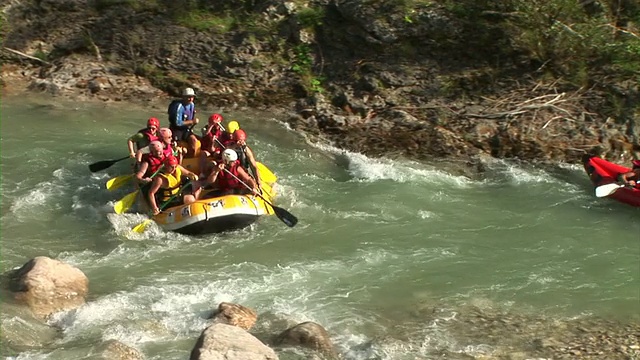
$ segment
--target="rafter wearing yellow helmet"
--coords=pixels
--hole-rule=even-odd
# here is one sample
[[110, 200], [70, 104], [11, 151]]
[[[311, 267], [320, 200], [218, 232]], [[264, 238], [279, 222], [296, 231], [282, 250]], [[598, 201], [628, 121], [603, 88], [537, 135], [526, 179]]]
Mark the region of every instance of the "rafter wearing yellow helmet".
[[237, 121], [233, 120], [234, 121], [229, 122], [227, 128], [227, 132], [230, 134], [234, 133], [236, 130], [240, 129], [239, 123]]

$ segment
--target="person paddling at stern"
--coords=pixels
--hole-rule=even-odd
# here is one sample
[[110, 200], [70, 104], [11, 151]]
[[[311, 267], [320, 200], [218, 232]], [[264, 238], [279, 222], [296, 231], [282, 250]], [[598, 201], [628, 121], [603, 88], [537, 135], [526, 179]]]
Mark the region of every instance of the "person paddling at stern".
[[222, 154], [222, 162], [216, 165], [212, 170], [206, 180], [208, 184], [213, 184], [218, 191], [219, 195], [232, 194], [246, 194], [251, 193], [255, 195], [258, 191], [257, 185], [254, 179], [243, 169], [238, 160], [238, 156], [236, 151], [232, 149], [225, 149]]
[[623, 173], [619, 175], [619, 181], [628, 186], [640, 188], [640, 160], [634, 160], [632, 163], [632, 168], [630, 172]]

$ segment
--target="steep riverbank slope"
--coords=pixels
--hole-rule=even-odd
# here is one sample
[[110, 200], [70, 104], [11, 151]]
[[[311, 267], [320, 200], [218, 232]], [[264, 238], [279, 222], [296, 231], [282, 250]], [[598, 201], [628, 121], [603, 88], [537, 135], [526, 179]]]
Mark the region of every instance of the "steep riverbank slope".
[[[557, 48], [564, 45], [556, 39], [554, 51], [523, 46], [526, 33], [520, 29], [518, 38], [506, 31], [540, 13], [539, 23], [561, 24], [548, 29], [548, 37], [586, 36], [577, 25], [562, 23], [552, 8], [522, 9], [520, 5], [538, 3], [511, 1], [495, 6], [475, 2], [423, 1], [328, 0], [300, 1], [177, 1], [95, 0], [4, 0], [2, 71], [4, 92], [34, 90], [78, 98], [143, 102], [164, 99], [186, 86], [195, 87], [201, 105], [268, 108], [284, 111], [291, 126], [315, 140], [327, 140], [341, 147], [374, 156], [402, 156], [419, 159], [438, 157], [472, 157], [479, 154], [542, 161], [578, 161], [584, 152], [596, 152], [623, 163], [640, 150], [640, 93], [637, 79], [624, 77], [636, 69], [627, 65], [622, 72], [613, 59], [586, 64], [580, 73], [578, 55]], [[637, 36], [632, 26], [626, 27], [621, 14], [617, 32], [612, 30], [612, 39], [626, 45]], [[606, 16], [607, 2], [598, 2], [573, 10], [595, 18]], [[529, 31], [544, 38], [544, 32], [533, 25]]]

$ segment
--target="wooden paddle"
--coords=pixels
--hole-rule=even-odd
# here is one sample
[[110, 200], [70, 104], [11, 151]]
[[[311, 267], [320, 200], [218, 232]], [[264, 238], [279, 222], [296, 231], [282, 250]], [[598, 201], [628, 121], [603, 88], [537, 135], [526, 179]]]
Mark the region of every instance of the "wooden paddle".
[[[297, 224], [298, 220], [295, 216], [286, 210], [282, 208], [275, 206], [260, 194], [258, 193], [254, 195], [256, 195], [262, 199], [266, 203], [271, 206], [274, 210], [274, 212], [278, 218], [288, 226], [293, 228]], [[222, 169], [234, 178], [251, 191], [253, 191], [253, 189], [240, 179], [232, 173], [225, 168]]]
[[111, 191], [115, 190], [119, 188], [125, 184], [133, 178], [134, 174], [131, 174], [127, 175], [123, 175], [115, 177], [107, 181], [106, 186], [107, 189]]
[[110, 167], [116, 163], [129, 158], [131, 157], [127, 156], [122, 158], [113, 160], [106, 160], [93, 163], [89, 165], [89, 168], [91, 172], [97, 172], [106, 169]]
[[627, 186], [623, 184], [611, 183], [607, 184], [596, 187], [595, 192], [596, 196], [599, 197], [605, 197], [610, 195], [614, 193], [621, 188]]

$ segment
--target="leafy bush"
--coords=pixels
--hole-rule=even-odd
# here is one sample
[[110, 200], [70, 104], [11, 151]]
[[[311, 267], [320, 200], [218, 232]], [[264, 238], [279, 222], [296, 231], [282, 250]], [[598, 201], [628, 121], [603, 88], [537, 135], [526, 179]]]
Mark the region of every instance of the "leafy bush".
[[233, 17], [224, 15], [221, 16], [204, 10], [194, 9], [189, 11], [178, 14], [177, 21], [180, 25], [202, 31], [212, 30], [219, 33], [223, 33], [229, 31], [233, 25], [235, 21]]

